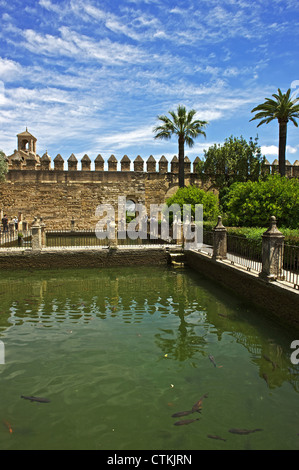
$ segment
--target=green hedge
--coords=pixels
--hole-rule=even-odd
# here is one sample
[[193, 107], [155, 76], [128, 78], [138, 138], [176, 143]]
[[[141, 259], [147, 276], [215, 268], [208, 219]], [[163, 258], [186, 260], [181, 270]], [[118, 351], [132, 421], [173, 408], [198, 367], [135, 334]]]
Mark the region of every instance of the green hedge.
[[299, 228], [299, 181], [296, 179], [290, 179], [276, 175], [271, 175], [264, 181], [237, 183], [232, 184], [227, 193], [223, 204], [226, 214], [226, 221], [228, 225], [248, 227], [257, 226], [267, 226], [270, 216], [274, 215], [276, 218], [280, 227], [284, 226], [293, 229]]

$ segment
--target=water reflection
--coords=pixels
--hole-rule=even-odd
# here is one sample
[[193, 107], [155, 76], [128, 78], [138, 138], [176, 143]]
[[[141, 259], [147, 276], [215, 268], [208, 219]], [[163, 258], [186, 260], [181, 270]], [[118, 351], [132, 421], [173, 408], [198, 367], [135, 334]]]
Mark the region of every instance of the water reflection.
[[[5, 335], [7, 329], [25, 324], [48, 329], [61, 327], [65, 324], [68, 332], [71, 324], [78, 325], [87, 325], [95, 320], [100, 321], [114, 321], [126, 324], [140, 324], [174, 316], [177, 320], [176, 327], [167, 328], [158, 326], [154, 336], [156, 344], [161, 351], [161, 357], [166, 355], [174, 360], [182, 362], [200, 357], [208, 357], [210, 347], [213, 342], [218, 343], [230, 337], [248, 351], [252, 362], [257, 368], [259, 376], [269, 389], [275, 389], [288, 381], [297, 392], [299, 387], [297, 368], [290, 363], [290, 337], [282, 332], [247, 305], [190, 271], [159, 268], [107, 269], [96, 271], [66, 271], [31, 273], [29, 277], [24, 278], [24, 273], [18, 273], [0, 278], [0, 338]], [[143, 282], [146, 275], [149, 282]]]

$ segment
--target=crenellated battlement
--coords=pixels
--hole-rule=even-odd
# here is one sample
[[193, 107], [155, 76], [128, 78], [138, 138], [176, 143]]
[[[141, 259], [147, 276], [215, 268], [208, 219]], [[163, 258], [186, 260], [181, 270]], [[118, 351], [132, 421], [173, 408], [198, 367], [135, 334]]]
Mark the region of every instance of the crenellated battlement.
[[[160, 159], [156, 160], [152, 155], [145, 161], [139, 154], [133, 161], [125, 154], [119, 161], [113, 154], [108, 158], [106, 168], [104, 159], [101, 154], [97, 155], [93, 162], [86, 153], [79, 161], [73, 153], [66, 161], [59, 154], [52, 160], [46, 151], [41, 158], [38, 155], [34, 156], [28, 155], [24, 159], [17, 149], [8, 159], [8, 164], [9, 170], [64, 171], [123, 171], [168, 173], [169, 172], [178, 174], [178, 157], [174, 156], [170, 163], [163, 154]], [[191, 169], [191, 162], [187, 155], [185, 158], [185, 172], [190, 173], [191, 171], [196, 172], [196, 167], [200, 157], [195, 158]]]
[[[64, 160], [59, 153], [53, 160], [46, 151], [41, 158], [37, 155], [35, 159], [33, 156], [29, 155], [23, 160], [16, 150], [13, 155], [8, 158], [9, 170], [64, 171], [80, 171], [84, 172], [91, 171], [109, 171], [119, 171], [124, 172], [128, 171], [154, 173], [171, 173], [178, 174], [178, 158], [175, 154], [170, 163], [163, 154], [158, 161], [152, 155], [145, 161], [139, 154], [133, 161], [126, 154], [119, 160], [113, 155], [109, 156], [105, 169], [105, 160], [99, 153], [93, 162], [86, 153], [79, 161], [73, 153], [68, 159]], [[286, 176], [299, 178], [299, 162], [297, 159], [292, 165], [287, 159], [286, 164]], [[268, 174], [279, 174], [279, 168], [278, 160], [276, 159], [271, 163], [266, 159], [264, 172]], [[184, 165], [186, 174], [193, 172], [196, 173], [196, 167], [201, 158], [197, 157], [192, 164], [190, 160], [186, 155]]]

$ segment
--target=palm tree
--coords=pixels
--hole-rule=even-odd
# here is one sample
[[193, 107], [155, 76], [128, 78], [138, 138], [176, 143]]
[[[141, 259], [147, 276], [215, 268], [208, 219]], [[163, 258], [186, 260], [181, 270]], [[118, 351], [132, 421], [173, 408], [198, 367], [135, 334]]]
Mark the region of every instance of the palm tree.
[[193, 109], [187, 112], [186, 107], [179, 105], [177, 108], [177, 112], [169, 111], [172, 119], [164, 115], [159, 115], [158, 118], [163, 124], [155, 127], [152, 132], [156, 132], [155, 139], [170, 139], [173, 134], [178, 135], [178, 143], [179, 175], [179, 187], [184, 187], [184, 151], [185, 143], [190, 147], [194, 147], [194, 140], [198, 135], [202, 135], [206, 136], [205, 132], [202, 130], [208, 123], [207, 121], [197, 120], [192, 120], [197, 112]]
[[267, 125], [271, 120], [277, 119], [279, 124], [279, 151], [278, 155], [279, 163], [279, 172], [281, 176], [285, 176], [285, 160], [286, 148], [287, 128], [287, 124], [290, 119], [297, 128], [298, 125], [295, 119], [299, 117], [299, 105], [295, 103], [299, 102], [299, 98], [290, 98], [291, 89], [288, 89], [284, 95], [279, 88], [278, 90], [278, 94], [271, 95], [276, 99], [266, 98], [265, 102], [255, 107], [251, 112], [258, 112], [250, 121], [257, 119], [261, 119], [261, 122], [256, 126], [258, 127], [262, 124], [266, 123]]

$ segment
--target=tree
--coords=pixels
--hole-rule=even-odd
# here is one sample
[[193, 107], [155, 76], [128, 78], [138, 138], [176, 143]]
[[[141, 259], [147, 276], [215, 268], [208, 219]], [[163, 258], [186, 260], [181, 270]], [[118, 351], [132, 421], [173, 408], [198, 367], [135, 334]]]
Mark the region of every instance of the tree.
[[248, 143], [242, 136], [239, 138], [231, 136], [225, 140], [224, 145], [216, 144], [204, 151], [204, 161], [199, 162], [198, 167], [198, 172], [201, 179], [204, 182], [210, 181], [213, 187], [219, 190], [221, 199], [221, 193], [226, 191], [229, 186], [236, 181], [243, 182], [250, 180], [253, 181], [258, 180], [262, 173], [264, 158], [258, 145], [258, 137], [253, 141], [251, 137]]
[[279, 124], [279, 151], [278, 155], [279, 163], [279, 172], [281, 176], [285, 176], [285, 156], [286, 150], [287, 128], [287, 124], [289, 120], [297, 127], [298, 127], [296, 120], [299, 116], [299, 105], [295, 103], [299, 102], [299, 98], [295, 98], [293, 99], [290, 97], [291, 89], [288, 89], [284, 95], [279, 88], [278, 90], [278, 94], [271, 95], [276, 99], [266, 98], [265, 102], [253, 108], [251, 112], [258, 112], [250, 121], [257, 119], [261, 119], [261, 122], [256, 126], [258, 127], [262, 124], [271, 122], [272, 120], [277, 119]]
[[3, 181], [8, 170], [7, 161], [6, 162], [6, 157], [3, 151], [0, 150], [0, 181]]
[[203, 204], [203, 220], [206, 221], [210, 220], [211, 221], [215, 220], [219, 214], [219, 210], [218, 197], [214, 193], [206, 191], [195, 186], [191, 185], [183, 188], [178, 188], [175, 194], [166, 200], [166, 205], [169, 207], [174, 204], [178, 204], [181, 208], [182, 213], [183, 215], [183, 208], [184, 204], [191, 205], [191, 215], [195, 218], [195, 204]]
[[179, 105], [177, 108], [177, 112], [169, 111], [171, 118], [170, 118], [165, 115], [159, 115], [158, 118], [163, 124], [155, 127], [152, 132], [155, 132], [155, 139], [164, 139], [169, 140], [173, 134], [178, 136], [178, 148], [179, 170], [179, 187], [184, 187], [184, 149], [186, 144], [190, 147], [194, 147], [194, 139], [200, 135], [207, 136], [203, 130], [209, 123], [206, 121], [193, 119], [196, 113], [197, 112], [193, 109], [187, 112], [186, 107]]

